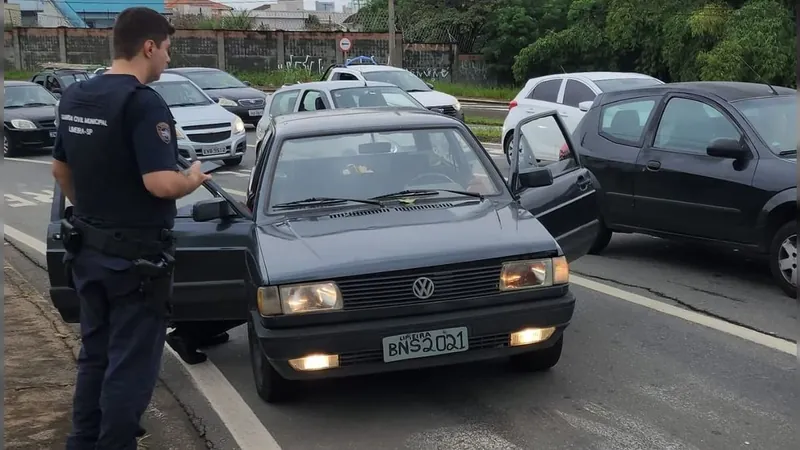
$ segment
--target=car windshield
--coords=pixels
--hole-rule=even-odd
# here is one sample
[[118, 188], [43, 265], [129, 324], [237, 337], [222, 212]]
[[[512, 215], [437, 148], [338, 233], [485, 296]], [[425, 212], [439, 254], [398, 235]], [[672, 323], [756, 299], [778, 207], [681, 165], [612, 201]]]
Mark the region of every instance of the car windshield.
[[[501, 193], [498, 177], [490, 175], [490, 163], [479, 156], [480, 147], [468, 141], [457, 128], [444, 128], [330, 135], [289, 139], [280, 146], [266, 210], [291, 202], [316, 198], [368, 199], [407, 190], [446, 190], [465, 191], [489, 196]], [[436, 197], [460, 197], [458, 193], [440, 191]]]
[[797, 136], [796, 125], [798, 120], [797, 109], [797, 97], [783, 95], [737, 101], [731, 104], [745, 116], [760, 138], [774, 153], [778, 153], [797, 149]]
[[223, 71], [218, 71], [207, 71], [187, 72], [182, 74], [194, 82], [202, 89], [215, 89], [238, 88], [248, 87], [245, 84], [233, 76]]
[[40, 85], [24, 85], [20, 86], [4, 86], [4, 108], [16, 108], [42, 106], [55, 106], [57, 99]]
[[88, 73], [78, 72], [73, 72], [75, 73], [62, 74], [58, 77], [61, 83], [64, 88], [74, 83], [84, 81], [89, 79]]
[[169, 107], [175, 107], [198, 106], [208, 105], [212, 103], [205, 94], [191, 83], [187, 81], [158, 81], [149, 85], [160, 94]]
[[618, 91], [623, 90], [662, 84], [660, 80], [653, 78], [622, 78], [599, 80], [594, 80], [594, 82], [602, 92]]
[[422, 92], [431, 91], [431, 88], [423, 81], [415, 75], [405, 70], [389, 70], [385, 71], [364, 71], [362, 74], [366, 80], [370, 81], [390, 83], [395, 85], [407, 92]]
[[335, 108], [368, 107], [379, 107], [383, 106], [394, 107], [401, 107], [424, 108], [421, 104], [403, 90], [397, 87], [357, 87], [332, 90], [331, 94]]

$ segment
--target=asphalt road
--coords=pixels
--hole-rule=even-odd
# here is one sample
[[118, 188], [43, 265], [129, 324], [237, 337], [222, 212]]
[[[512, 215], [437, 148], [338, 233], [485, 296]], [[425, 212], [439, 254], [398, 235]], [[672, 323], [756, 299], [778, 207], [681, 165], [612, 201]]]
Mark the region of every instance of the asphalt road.
[[485, 117], [504, 120], [508, 112], [507, 104], [497, 103], [483, 103], [463, 101], [461, 103], [465, 116], [472, 117]]
[[[500, 362], [465, 365], [415, 372], [331, 381], [309, 386], [305, 396], [293, 404], [273, 406], [264, 403], [255, 395], [244, 329], [233, 330], [231, 342], [209, 351], [212, 361], [284, 449], [550, 450], [554, 449], [641, 450], [671, 449], [724, 450], [739, 448], [778, 450], [796, 448], [800, 430], [795, 412], [800, 401], [795, 356], [731, 335], [740, 326], [720, 331], [701, 326], [690, 316], [676, 317], [624, 300], [633, 293], [689, 310], [702, 310], [736, 324], [794, 340], [798, 337], [797, 304], [772, 285], [765, 265], [736, 255], [635, 235], [614, 236], [604, 256], [586, 256], [572, 265], [573, 273], [624, 290], [624, 294], [604, 286], [599, 292], [574, 283], [573, 290], [579, 301], [574, 321], [567, 332], [562, 360], [550, 373], [535, 375], [513, 374]], [[0, 188], [5, 196], [4, 223], [43, 241], [53, 192], [48, 153], [7, 160], [0, 169]], [[254, 156], [250, 153], [239, 168], [215, 173], [214, 178], [226, 189], [243, 192]], [[500, 170], [508, 170], [497, 146], [490, 146]]]

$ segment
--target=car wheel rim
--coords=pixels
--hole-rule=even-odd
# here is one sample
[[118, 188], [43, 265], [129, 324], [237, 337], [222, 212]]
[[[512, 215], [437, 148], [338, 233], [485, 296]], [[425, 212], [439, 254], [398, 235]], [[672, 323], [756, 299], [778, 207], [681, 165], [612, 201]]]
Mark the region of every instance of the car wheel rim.
[[9, 142], [7, 136], [4, 136], [4, 155], [7, 155], [9, 151]]
[[793, 234], [786, 238], [781, 245], [778, 254], [778, 266], [785, 281], [796, 287], [797, 285], [797, 235]]

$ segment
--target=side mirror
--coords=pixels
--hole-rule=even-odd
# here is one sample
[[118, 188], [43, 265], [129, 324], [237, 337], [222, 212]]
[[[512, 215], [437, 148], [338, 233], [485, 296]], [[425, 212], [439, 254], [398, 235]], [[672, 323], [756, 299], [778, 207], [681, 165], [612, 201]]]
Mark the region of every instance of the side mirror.
[[216, 102], [214, 103], [219, 103], [220, 99], [221, 98], [215, 97], [211, 97], [212, 101]]
[[192, 213], [192, 217], [195, 222], [204, 222], [216, 219], [223, 219], [234, 215], [234, 214], [228, 202], [224, 198], [219, 197], [211, 199], [203, 200], [199, 201], [193, 205]]
[[432, 83], [426, 82], [425, 83], [430, 89], [434, 89], [434, 85]]
[[251, 85], [252, 84], [248, 81], [243, 81], [243, 84], [246, 86], [250, 87]]
[[593, 103], [592, 101], [583, 101], [585, 102], [580, 102], [578, 106], [580, 110], [580, 111], [587, 112], [591, 107]]
[[735, 159], [736, 160], [743, 159], [750, 155], [750, 152], [746, 145], [743, 144], [738, 140], [726, 138], [719, 138], [712, 141], [711, 145], [708, 146], [706, 151], [709, 156], [715, 157]]
[[553, 185], [553, 177], [551, 171], [545, 167], [535, 167], [519, 172], [519, 182], [522, 188], [533, 188]]

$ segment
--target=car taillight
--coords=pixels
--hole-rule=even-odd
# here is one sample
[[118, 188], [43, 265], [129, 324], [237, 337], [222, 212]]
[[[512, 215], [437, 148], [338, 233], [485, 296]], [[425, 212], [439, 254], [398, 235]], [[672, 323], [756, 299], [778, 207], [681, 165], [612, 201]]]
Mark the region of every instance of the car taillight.
[[509, 111], [518, 105], [517, 101], [516, 100], [512, 100], [511, 102], [510, 100], [508, 107]]
[[559, 154], [559, 160], [569, 159], [570, 155], [568, 145], [565, 143], [560, 147]]

